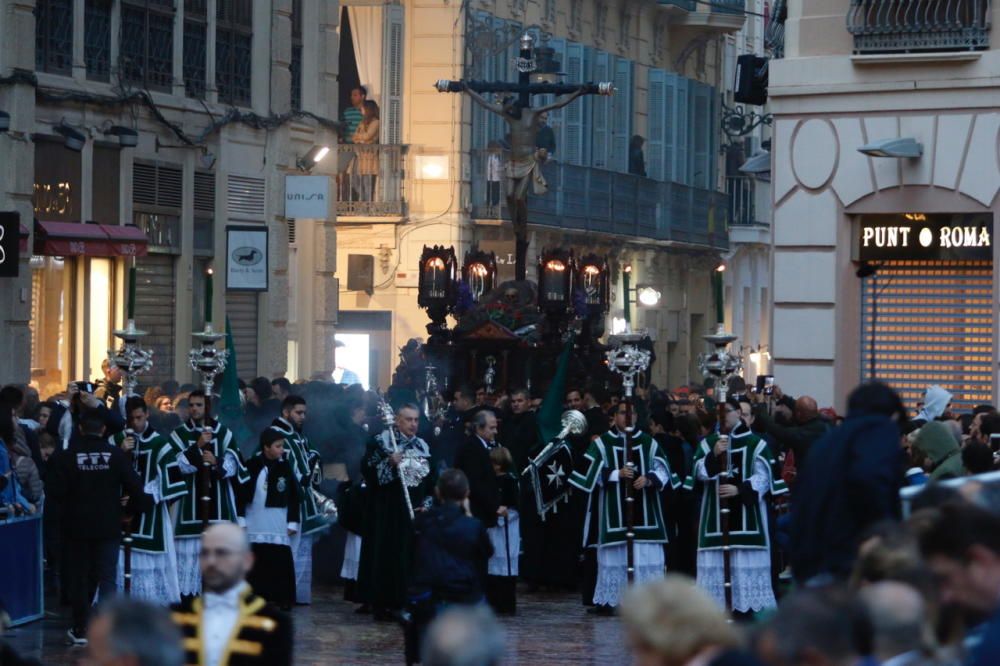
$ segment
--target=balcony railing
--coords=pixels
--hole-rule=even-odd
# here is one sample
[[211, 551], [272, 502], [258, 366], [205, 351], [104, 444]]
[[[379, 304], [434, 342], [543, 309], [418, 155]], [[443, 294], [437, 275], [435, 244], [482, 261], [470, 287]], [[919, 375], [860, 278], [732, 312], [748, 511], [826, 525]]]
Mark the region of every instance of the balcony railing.
[[[528, 222], [583, 233], [600, 233], [710, 246], [723, 249], [729, 246], [726, 230], [727, 202], [723, 193], [606, 170], [551, 161], [542, 168], [549, 192], [542, 196], [528, 195]], [[509, 219], [501, 182], [488, 180], [488, 151], [474, 151], [472, 157], [472, 214], [475, 219]]]
[[988, 48], [991, 23], [991, 0], [852, 0], [847, 16], [847, 29], [854, 37], [855, 53], [915, 53], [924, 52], [982, 50]]
[[745, 0], [659, 0], [660, 5], [673, 5], [691, 12], [698, 11], [706, 12], [710, 11], [725, 13], [742, 13], [745, 9]]
[[405, 214], [404, 184], [404, 157], [407, 146], [397, 145], [342, 144], [338, 146], [337, 209], [338, 216], [353, 217], [397, 217]]
[[756, 183], [754, 179], [746, 176], [731, 176], [726, 178], [726, 192], [729, 204], [729, 224], [745, 226], [765, 223], [757, 220], [755, 201], [755, 195]]

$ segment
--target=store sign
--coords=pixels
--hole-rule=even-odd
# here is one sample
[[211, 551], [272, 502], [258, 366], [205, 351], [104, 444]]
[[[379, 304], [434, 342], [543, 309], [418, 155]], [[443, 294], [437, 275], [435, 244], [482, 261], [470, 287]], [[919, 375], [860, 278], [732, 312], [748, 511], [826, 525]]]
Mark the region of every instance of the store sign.
[[496, 256], [497, 268], [497, 285], [499, 285], [515, 279], [516, 258], [515, 251], [515, 243], [513, 239], [508, 240], [481, 240], [478, 244], [479, 249], [485, 252], [494, 252]]
[[20, 235], [19, 212], [0, 212], [0, 277], [17, 277], [19, 271]]
[[227, 237], [226, 290], [241, 291], [267, 291], [269, 273], [268, 266], [268, 235], [266, 226], [227, 226], [226, 231]]
[[285, 217], [292, 219], [314, 219], [325, 220], [329, 218], [330, 182], [329, 176], [286, 176], [285, 187]]
[[955, 259], [993, 259], [993, 230], [990, 216], [977, 214], [925, 214], [912, 213], [899, 215], [884, 215], [862, 216], [858, 231], [858, 260], [932, 260]]

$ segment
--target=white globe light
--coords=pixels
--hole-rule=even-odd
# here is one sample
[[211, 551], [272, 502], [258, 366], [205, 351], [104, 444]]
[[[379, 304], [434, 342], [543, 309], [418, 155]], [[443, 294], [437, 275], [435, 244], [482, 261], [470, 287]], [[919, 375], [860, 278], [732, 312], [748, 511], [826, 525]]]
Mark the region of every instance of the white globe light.
[[643, 287], [638, 290], [638, 297], [639, 303], [645, 306], [650, 307], [658, 305], [661, 298], [661, 293], [657, 290], [651, 287]]

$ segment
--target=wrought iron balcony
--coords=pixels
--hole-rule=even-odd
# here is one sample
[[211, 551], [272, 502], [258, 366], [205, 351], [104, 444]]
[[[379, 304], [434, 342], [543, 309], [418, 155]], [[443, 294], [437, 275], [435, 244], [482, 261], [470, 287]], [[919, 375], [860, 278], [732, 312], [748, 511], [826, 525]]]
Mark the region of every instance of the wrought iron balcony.
[[[724, 193], [617, 172], [550, 161], [542, 169], [549, 191], [543, 196], [528, 195], [528, 222], [583, 233], [598, 233], [691, 244], [723, 249], [729, 247], [726, 229], [727, 201]], [[491, 154], [487, 151], [474, 151], [472, 157], [472, 216], [477, 219], [509, 219], [500, 181], [490, 181], [488, 165]], [[494, 163], [493, 176], [498, 173]]]
[[991, 23], [991, 0], [852, 0], [847, 16], [847, 29], [854, 37], [854, 49], [857, 54], [884, 53], [908, 53], [983, 50], [988, 48]]
[[706, 12], [711, 11], [725, 13], [743, 13], [745, 9], [745, 0], [659, 0], [659, 4], [664, 5], [675, 6], [691, 12], [699, 11]]
[[404, 189], [404, 157], [407, 146], [390, 144], [383, 145], [341, 144], [338, 148], [337, 207], [338, 216], [349, 217], [401, 217], [405, 210]]
[[756, 200], [755, 202], [756, 180], [747, 176], [728, 176], [726, 180], [726, 192], [729, 204], [728, 217], [730, 225], [763, 225], [768, 223], [757, 219]]

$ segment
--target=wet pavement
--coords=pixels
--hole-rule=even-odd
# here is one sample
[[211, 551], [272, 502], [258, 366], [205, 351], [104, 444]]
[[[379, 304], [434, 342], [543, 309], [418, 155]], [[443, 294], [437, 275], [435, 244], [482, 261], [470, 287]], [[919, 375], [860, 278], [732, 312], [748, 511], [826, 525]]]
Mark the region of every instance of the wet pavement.
[[[522, 590], [518, 600], [518, 616], [501, 618], [507, 637], [507, 651], [503, 665], [522, 666], [562, 662], [578, 664], [623, 664], [629, 661], [624, 646], [624, 635], [619, 618], [589, 616], [575, 594], [527, 594]], [[396, 624], [372, 622], [371, 616], [355, 614], [355, 605], [343, 602], [339, 588], [325, 588], [314, 591], [312, 606], [296, 608], [293, 613], [296, 636], [296, 665], [358, 664], [404, 664], [402, 631]], [[75, 665], [86, 650], [65, 646], [65, 633], [68, 627], [68, 608], [62, 617], [56, 616], [11, 630], [4, 638], [21, 654], [39, 659], [47, 666]]]

